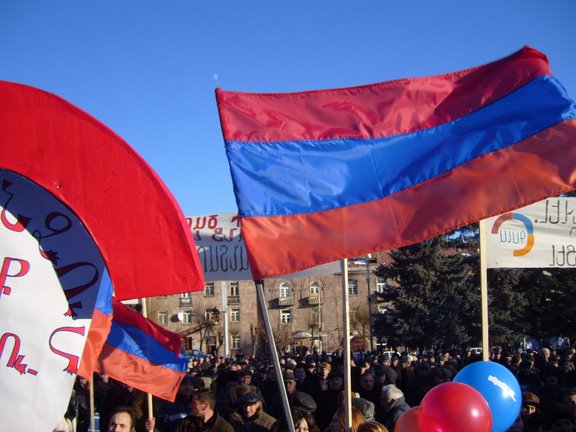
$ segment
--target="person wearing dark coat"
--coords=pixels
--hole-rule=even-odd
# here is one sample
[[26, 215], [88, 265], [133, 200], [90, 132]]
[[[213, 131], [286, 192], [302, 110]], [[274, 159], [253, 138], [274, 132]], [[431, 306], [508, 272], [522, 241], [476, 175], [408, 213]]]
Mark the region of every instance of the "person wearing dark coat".
[[376, 420], [384, 425], [388, 430], [393, 431], [397, 421], [402, 414], [410, 409], [410, 407], [405, 401], [403, 392], [396, 386], [392, 384], [383, 386], [380, 401], [380, 405], [382, 409], [381, 413], [377, 413]]
[[263, 408], [261, 391], [245, 393], [239, 400], [238, 403], [239, 407], [230, 417], [230, 423], [234, 429], [235, 432], [269, 432], [272, 428], [276, 421], [276, 419], [265, 412]]
[[190, 410], [191, 415], [181, 421], [177, 428], [177, 432], [234, 432], [234, 430], [228, 422], [214, 411], [215, 401], [215, 395], [208, 389], [201, 389], [193, 393]]

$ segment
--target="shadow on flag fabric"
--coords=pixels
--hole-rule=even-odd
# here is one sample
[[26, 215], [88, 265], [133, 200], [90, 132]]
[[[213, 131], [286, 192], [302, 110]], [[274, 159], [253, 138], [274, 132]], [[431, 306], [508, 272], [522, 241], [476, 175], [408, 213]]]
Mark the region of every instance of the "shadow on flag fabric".
[[440, 76], [399, 80], [351, 88], [277, 94], [254, 94], [216, 90], [220, 119], [245, 241], [254, 278], [258, 279], [290, 273], [323, 263], [412, 244], [468, 224], [576, 188], [576, 107], [561, 85], [551, 74], [546, 55], [532, 48], [526, 47], [508, 57], [485, 65]]
[[187, 371], [188, 365], [188, 359], [180, 355], [182, 340], [180, 336], [165, 329], [114, 299], [113, 304], [113, 317], [111, 329], [96, 365], [96, 371], [107, 375], [121, 382], [163, 399], [174, 401], [179, 386]]
[[0, 80], [0, 168], [12, 171], [33, 181], [44, 188], [75, 212], [99, 247], [114, 286], [116, 297], [121, 300], [204, 290], [204, 281], [192, 235], [181, 210], [168, 188], [146, 162], [123, 140], [107, 127], [86, 113], [57, 96], [32, 87]]

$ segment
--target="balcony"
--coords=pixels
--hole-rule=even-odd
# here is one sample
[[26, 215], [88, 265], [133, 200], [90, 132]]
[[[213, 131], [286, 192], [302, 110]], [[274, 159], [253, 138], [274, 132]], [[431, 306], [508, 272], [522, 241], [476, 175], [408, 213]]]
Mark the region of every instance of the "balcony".
[[320, 295], [310, 295], [308, 298], [308, 304], [312, 306], [315, 306], [320, 305], [323, 303], [321, 298]]
[[192, 304], [192, 298], [188, 297], [180, 297], [179, 300], [179, 305], [182, 306], [188, 306]]
[[236, 305], [240, 304], [240, 296], [228, 296], [227, 299], [227, 303], [230, 305]]
[[279, 307], [293, 306], [294, 304], [294, 300], [292, 296], [288, 297], [282, 297], [278, 298], [278, 303]]

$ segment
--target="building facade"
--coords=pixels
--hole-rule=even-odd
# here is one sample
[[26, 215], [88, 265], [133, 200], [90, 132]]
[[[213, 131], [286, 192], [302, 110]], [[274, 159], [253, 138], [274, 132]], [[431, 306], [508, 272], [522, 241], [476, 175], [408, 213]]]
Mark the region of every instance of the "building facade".
[[[217, 281], [207, 282], [203, 292], [148, 298], [148, 316], [154, 321], [183, 336], [184, 346], [187, 351], [195, 350], [220, 356], [227, 354], [250, 356], [266, 354], [268, 346], [264, 324], [258, 302], [254, 281]], [[276, 345], [279, 350], [288, 350], [299, 347], [306, 347], [324, 352], [334, 352], [342, 349], [344, 333], [342, 278], [341, 272], [329, 275], [289, 278], [266, 279], [263, 286], [270, 321]], [[349, 260], [348, 277], [349, 310], [351, 347], [352, 351], [377, 349], [377, 342], [371, 338], [369, 309], [372, 313], [385, 312], [385, 306], [379, 303], [375, 292], [383, 289], [385, 283], [372, 274], [377, 262], [364, 260]]]

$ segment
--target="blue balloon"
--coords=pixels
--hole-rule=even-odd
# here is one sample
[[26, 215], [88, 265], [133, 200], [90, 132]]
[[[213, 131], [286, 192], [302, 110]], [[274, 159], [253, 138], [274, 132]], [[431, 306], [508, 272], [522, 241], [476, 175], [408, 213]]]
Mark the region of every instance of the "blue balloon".
[[492, 414], [492, 432], [505, 432], [515, 421], [520, 412], [522, 401], [522, 395], [520, 386], [514, 374], [503, 365], [490, 361], [479, 361], [470, 364], [463, 368], [455, 377], [453, 381], [467, 384], [476, 389], [486, 400]]

